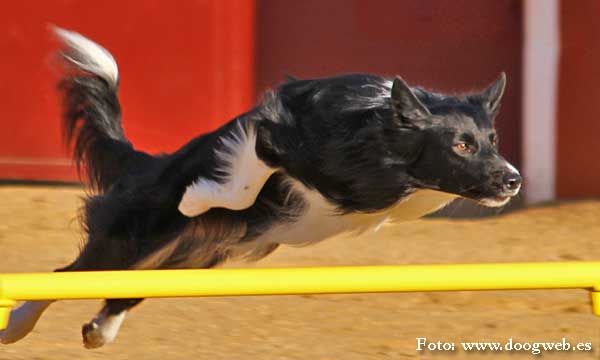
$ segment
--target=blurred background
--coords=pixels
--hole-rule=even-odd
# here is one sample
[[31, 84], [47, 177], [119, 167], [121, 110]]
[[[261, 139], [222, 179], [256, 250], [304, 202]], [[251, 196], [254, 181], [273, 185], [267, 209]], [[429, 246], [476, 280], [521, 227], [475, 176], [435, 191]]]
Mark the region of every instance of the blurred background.
[[526, 175], [525, 198], [529, 203], [576, 197], [600, 196], [600, 164], [596, 159], [600, 144], [595, 138], [600, 131], [600, 87], [596, 86], [600, 77], [600, 23], [594, 21], [600, 11], [600, 2], [593, 0], [570, 1], [550, 0], [428, 0], [424, 1], [368, 0], [187, 0], [177, 1], [141, 0], [92, 2], [79, 0], [3, 1], [0, 16], [0, 46], [3, 55], [0, 75], [0, 179], [71, 182], [78, 180], [60, 138], [59, 103], [55, 89], [57, 76], [51, 52], [57, 47], [47, 27], [51, 24], [75, 30], [101, 43], [115, 55], [121, 70], [121, 95], [126, 133], [137, 147], [152, 152], [172, 151], [199, 134], [215, 128], [254, 105], [264, 91], [279, 84], [287, 73], [302, 78], [326, 76], [352, 72], [367, 72], [391, 76], [398, 74], [411, 83], [441, 91], [460, 92], [482, 89], [504, 70], [508, 75], [508, 85], [498, 123], [502, 152]]
[[[472, 219], [435, 218], [383, 227], [379, 232], [333, 239], [302, 249], [283, 247], [259, 263], [229, 263], [225, 266], [262, 267], [599, 260], [600, 200], [600, 170], [600, 21], [600, 1], [594, 0], [145, 0], [0, 0], [0, 272], [50, 271], [73, 261], [83, 240], [77, 217], [84, 193], [79, 186], [55, 186], [78, 183], [76, 172], [61, 139], [59, 99], [56, 90], [58, 73], [53, 55], [57, 45], [49, 30], [50, 23], [79, 32], [108, 48], [120, 64], [124, 129], [136, 147], [154, 153], [173, 151], [199, 134], [211, 130], [252, 107], [268, 89], [282, 82], [286, 74], [306, 78], [358, 72], [403, 76], [409, 83], [448, 93], [481, 90], [505, 70], [508, 83], [497, 124], [501, 137], [501, 152], [525, 174], [524, 197], [513, 203], [531, 205], [501, 216]], [[0, 347], [0, 360], [63, 359], [296, 359], [385, 359], [473, 359], [476, 354], [416, 352], [416, 337], [447, 341], [548, 341], [593, 342], [593, 351], [576, 355], [578, 359], [598, 358], [600, 351], [600, 318], [592, 316], [586, 290], [525, 291], [170, 299], [148, 300], [131, 312], [116, 342], [96, 351], [84, 351], [80, 339], [81, 324], [89, 320], [100, 305], [98, 300], [58, 302], [44, 315], [32, 333], [17, 344]], [[464, 206], [445, 210], [449, 216], [481, 214]], [[493, 354], [494, 359], [515, 359], [515, 353]], [[560, 359], [561, 351], [543, 355]]]

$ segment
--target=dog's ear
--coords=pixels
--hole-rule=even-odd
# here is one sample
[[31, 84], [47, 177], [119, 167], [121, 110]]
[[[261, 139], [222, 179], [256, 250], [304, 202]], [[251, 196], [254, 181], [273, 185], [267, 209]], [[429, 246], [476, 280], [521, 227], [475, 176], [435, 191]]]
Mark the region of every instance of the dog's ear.
[[505, 89], [506, 83], [506, 75], [503, 71], [498, 78], [479, 95], [482, 100], [483, 106], [486, 111], [490, 114], [496, 114], [499, 109], [501, 100]]
[[286, 74], [284, 80], [285, 78], [285, 83], [294, 82], [299, 80], [298, 78], [292, 75], [288, 74]]
[[391, 92], [391, 98], [394, 109], [400, 119], [407, 120], [412, 123], [417, 123], [426, 119], [431, 115], [430, 111], [427, 108], [416, 96], [404, 80], [397, 75], [394, 80]]

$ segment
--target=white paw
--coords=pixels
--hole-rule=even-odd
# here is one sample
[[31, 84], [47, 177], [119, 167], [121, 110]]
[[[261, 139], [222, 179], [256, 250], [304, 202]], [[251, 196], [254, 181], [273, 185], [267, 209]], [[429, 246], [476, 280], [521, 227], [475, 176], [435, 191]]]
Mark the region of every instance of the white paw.
[[96, 322], [93, 321], [89, 323], [82, 326], [82, 331], [83, 343], [86, 349], [91, 349], [98, 348], [102, 346], [106, 343], [106, 339], [105, 339], [99, 326]]
[[108, 315], [104, 312], [101, 312], [98, 317], [82, 327], [82, 334], [84, 346], [89, 349], [98, 348], [106, 344], [113, 342], [116, 338], [121, 325], [124, 320], [126, 314], [126, 310], [116, 315]]

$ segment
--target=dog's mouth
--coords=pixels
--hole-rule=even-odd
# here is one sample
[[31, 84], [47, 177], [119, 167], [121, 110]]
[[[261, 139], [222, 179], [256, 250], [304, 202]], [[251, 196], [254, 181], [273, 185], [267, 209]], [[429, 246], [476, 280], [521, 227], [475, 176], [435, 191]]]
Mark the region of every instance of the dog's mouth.
[[492, 208], [505, 206], [510, 200], [512, 196], [505, 195], [507, 196], [497, 196], [493, 197], [485, 198], [478, 200], [478, 203], [481, 205]]
[[521, 189], [520, 186], [513, 189], [508, 190], [504, 189], [488, 189], [472, 186], [467, 191], [463, 192], [462, 196], [476, 201], [480, 205], [487, 207], [494, 208], [505, 206], [510, 200], [518, 194]]
[[478, 201], [479, 204], [487, 207], [500, 207], [504, 206], [514, 197], [519, 193], [521, 187], [520, 185], [513, 189], [503, 191], [498, 194], [492, 195], [494, 196], [480, 197]]
[[478, 189], [472, 188], [467, 194], [462, 196], [475, 200], [479, 204], [486, 207], [495, 208], [505, 206], [512, 198], [518, 194], [518, 190], [516, 191], [505, 192], [501, 192], [494, 194], [486, 194]]

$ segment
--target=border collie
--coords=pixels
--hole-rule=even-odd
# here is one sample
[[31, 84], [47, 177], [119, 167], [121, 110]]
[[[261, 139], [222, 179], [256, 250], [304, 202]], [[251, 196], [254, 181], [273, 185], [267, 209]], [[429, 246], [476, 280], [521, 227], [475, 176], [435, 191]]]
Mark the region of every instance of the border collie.
[[[55, 29], [64, 46], [61, 54], [66, 70], [59, 86], [64, 96], [63, 124], [66, 141], [74, 144], [74, 161], [85, 173], [92, 190], [85, 203], [82, 220], [88, 240], [75, 262], [57, 271], [137, 269], [209, 268], [235, 257], [262, 259], [282, 244], [294, 245], [315, 243], [341, 233], [358, 233], [377, 228], [382, 224], [416, 219], [439, 209], [458, 197], [468, 198], [490, 207], [503, 206], [519, 192], [522, 180], [517, 170], [498, 153], [494, 122], [505, 86], [505, 74], [481, 92], [457, 96], [434, 93], [418, 87], [411, 87], [399, 77], [389, 78], [363, 74], [304, 80], [290, 79], [265, 97], [256, 107], [232, 120], [215, 131], [196, 138], [172, 154], [150, 155], [134, 148], [125, 135], [121, 125], [121, 110], [118, 98], [119, 72], [114, 58], [106, 49], [77, 33]], [[127, 311], [143, 299], [109, 299], [95, 318], [81, 329], [86, 348], [96, 348], [114, 340]], [[14, 342], [27, 335], [51, 301], [27, 302], [13, 311], [8, 329], [0, 333], [2, 343]]]

